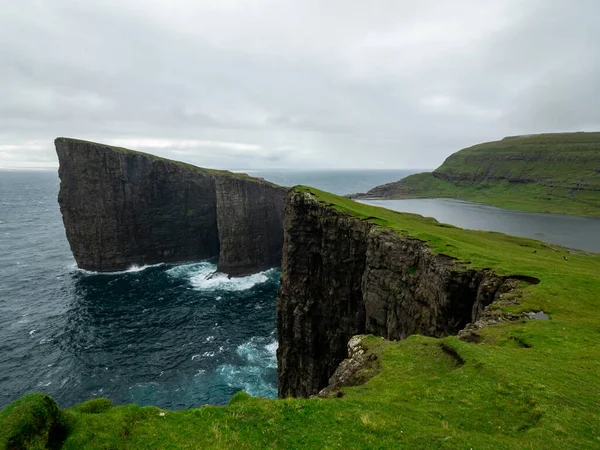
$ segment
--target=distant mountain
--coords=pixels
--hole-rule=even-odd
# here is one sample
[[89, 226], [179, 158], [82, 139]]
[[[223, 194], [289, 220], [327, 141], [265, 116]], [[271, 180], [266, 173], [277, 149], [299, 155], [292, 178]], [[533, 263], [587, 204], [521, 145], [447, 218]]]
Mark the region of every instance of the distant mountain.
[[357, 199], [454, 198], [483, 203], [510, 209], [600, 217], [600, 132], [575, 132], [532, 135], [508, 137], [498, 141], [484, 143], [461, 150], [451, 155], [439, 168], [432, 172], [415, 174], [395, 182], [375, 187], [365, 194], [356, 194], [351, 197]]

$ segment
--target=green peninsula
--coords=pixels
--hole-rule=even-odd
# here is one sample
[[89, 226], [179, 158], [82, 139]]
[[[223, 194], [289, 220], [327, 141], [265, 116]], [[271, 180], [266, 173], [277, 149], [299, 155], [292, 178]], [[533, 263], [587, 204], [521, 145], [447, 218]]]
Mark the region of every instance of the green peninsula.
[[503, 208], [536, 212], [543, 212], [595, 217], [600, 217], [600, 132], [575, 132], [507, 137], [499, 141], [483, 143], [459, 151], [449, 156], [441, 166], [432, 172], [411, 175], [399, 181], [375, 187], [365, 194], [356, 194], [353, 198], [403, 199], [410, 198], [451, 198], [483, 203]]

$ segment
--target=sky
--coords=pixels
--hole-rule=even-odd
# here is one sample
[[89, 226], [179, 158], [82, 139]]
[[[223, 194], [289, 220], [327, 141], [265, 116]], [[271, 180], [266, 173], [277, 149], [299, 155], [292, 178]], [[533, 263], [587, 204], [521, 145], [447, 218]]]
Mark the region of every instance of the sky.
[[600, 3], [596, 0], [353, 0], [0, 0], [0, 168], [55, 168], [58, 164], [52, 141], [60, 135], [127, 147], [203, 166], [226, 169], [392, 169], [434, 169], [452, 153], [464, 147], [510, 135], [546, 132], [600, 130]]

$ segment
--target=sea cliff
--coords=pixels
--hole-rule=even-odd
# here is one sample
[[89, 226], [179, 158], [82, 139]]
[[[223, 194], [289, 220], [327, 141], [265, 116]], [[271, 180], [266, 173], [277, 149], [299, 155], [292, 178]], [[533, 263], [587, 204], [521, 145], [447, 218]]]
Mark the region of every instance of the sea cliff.
[[321, 202], [311, 192], [293, 190], [288, 194], [285, 212], [284, 246], [281, 283], [277, 302], [279, 394], [282, 398], [314, 395], [327, 386], [330, 378], [347, 355], [347, 344], [353, 335], [368, 333], [390, 340], [400, 340], [414, 334], [437, 337], [456, 334], [471, 322], [476, 322], [486, 307], [517, 285], [511, 276], [499, 276], [487, 269], [475, 270], [445, 254], [435, 254], [425, 241], [398, 234], [387, 228], [343, 212]]
[[68, 240], [79, 268], [103, 272], [124, 270], [130, 266], [195, 261], [219, 256], [219, 270], [234, 275], [244, 275], [279, 265], [283, 235], [283, 201], [286, 190], [271, 183], [242, 174], [205, 169], [122, 148], [65, 138], [57, 138], [55, 143], [59, 161], [59, 175], [61, 179], [59, 201]]
[[[282, 274], [277, 309], [280, 348], [278, 354], [281, 399], [254, 398], [243, 392], [234, 395], [227, 407], [201, 406], [180, 412], [130, 405], [115, 406], [108, 400], [96, 398], [64, 410], [46, 395], [29, 393], [0, 412], [0, 448], [314, 448], [597, 448], [599, 440], [598, 403], [600, 360], [599, 255], [588, 254], [504, 234], [460, 229], [431, 219], [365, 205], [312, 188], [298, 186], [285, 198]], [[223, 207], [232, 229], [222, 234], [236, 239], [237, 228], [246, 225], [258, 234], [270, 229], [270, 219], [251, 223], [241, 205], [270, 211], [279, 202], [244, 179], [230, 186], [214, 184], [216, 216], [210, 199], [201, 203], [219, 233], [219, 195], [228, 196], [232, 203]], [[82, 196], [115, 221], [116, 213], [102, 202], [117, 200], [143, 211], [144, 201], [129, 180], [151, 161], [140, 162], [131, 154], [123, 160], [110, 155], [99, 161], [102, 173], [119, 173], [103, 186], [112, 192], [93, 191], [102, 201]], [[195, 189], [211, 193], [211, 171], [175, 166], [162, 162], [174, 177], [163, 180], [155, 193], [170, 192], [170, 183], [179, 178], [184, 189], [175, 199]], [[89, 192], [88, 180], [99, 176], [77, 161], [81, 174], [65, 184], [77, 194]], [[93, 209], [68, 204], [69, 220], [82, 219], [94, 228]], [[243, 252], [227, 263], [248, 267]], [[267, 199], [248, 202], [247, 196], [262, 191]], [[181, 220], [172, 222], [180, 237], [186, 229]], [[243, 244], [257, 249], [253, 235], [247, 235]], [[73, 226], [77, 239], [94, 238]], [[196, 187], [195, 183], [206, 183], [207, 191]], [[162, 205], [153, 196], [149, 204]], [[256, 259], [265, 262], [265, 252]], [[122, 203], [114, 206], [122, 214]]]

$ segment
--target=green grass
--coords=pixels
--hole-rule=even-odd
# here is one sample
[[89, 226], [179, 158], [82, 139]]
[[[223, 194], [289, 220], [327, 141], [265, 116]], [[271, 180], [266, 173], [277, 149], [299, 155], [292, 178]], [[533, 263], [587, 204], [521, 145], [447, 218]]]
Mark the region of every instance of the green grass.
[[485, 203], [504, 208], [538, 212], [543, 212], [600, 217], [600, 133], [561, 133], [511, 137], [498, 141], [481, 144], [454, 153], [437, 169], [432, 173], [415, 174], [397, 182], [374, 188], [367, 194], [386, 198], [457, 198], [470, 201]]
[[[267, 400], [237, 393], [228, 407], [205, 407], [181, 411], [170, 411], [132, 405], [114, 407], [107, 401], [94, 400], [62, 412], [69, 431], [63, 449], [96, 448], [173, 448], [223, 448], [240, 449], [253, 448], [378, 449], [401, 448], [428, 449], [587, 449], [600, 448], [600, 254], [570, 254], [567, 249], [549, 246], [540, 242], [496, 233], [464, 230], [415, 215], [399, 213], [359, 203], [311, 188], [301, 186], [296, 189], [343, 213], [387, 227], [399, 233], [427, 241], [433, 250], [453, 256], [475, 268], [491, 268], [501, 274], [534, 276], [541, 280], [540, 284], [523, 287], [520, 303], [505, 309], [512, 312], [544, 310], [552, 319], [546, 321], [524, 320], [490, 326], [481, 330], [482, 340], [479, 344], [468, 343], [453, 337], [438, 339], [414, 336], [395, 344], [374, 336], [367, 338], [364, 345], [380, 358], [380, 372], [363, 385], [344, 389], [343, 398]], [[13, 417], [10, 409], [0, 413], [4, 419]], [[461, 363], [446, 350], [450, 349], [462, 359]]]

